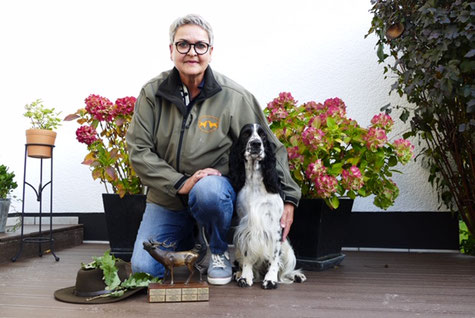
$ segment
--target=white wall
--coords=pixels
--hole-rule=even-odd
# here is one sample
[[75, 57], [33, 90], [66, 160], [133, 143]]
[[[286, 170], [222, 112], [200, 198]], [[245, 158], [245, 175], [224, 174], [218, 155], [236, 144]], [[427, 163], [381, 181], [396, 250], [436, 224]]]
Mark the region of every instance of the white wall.
[[[346, 102], [350, 116], [366, 126], [380, 107], [390, 102], [401, 102], [395, 95], [387, 96], [393, 80], [384, 80], [375, 52], [375, 36], [363, 39], [370, 26], [370, 0], [304, 1], [185, 1], [171, 2], [147, 0], [127, 1], [103, 1], [18, 0], [0, 2], [0, 134], [1, 138], [0, 163], [6, 164], [16, 173], [19, 186], [23, 179], [24, 131], [30, 125], [22, 115], [24, 105], [40, 97], [47, 105], [56, 108], [66, 115], [83, 106], [84, 99], [92, 92], [112, 99], [138, 94], [141, 87], [147, 80], [164, 70], [172, 67], [168, 50], [168, 27], [176, 17], [190, 13], [199, 13], [211, 23], [215, 31], [215, 46], [212, 67], [234, 79], [255, 94], [263, 107], [282, 91], [290, 91], [299, 102], [313, 100], [320, 101], [332, 97], [340, 97]], [[76, 122], [65, 122], [59, 130], [54, 156], [54, 212], [102, 212], [101, 194], [105, 187], [93, 181], [87, 167], [80, 164], [86, 153], [85, 145], [78, 143], [75, 138]], [[400, 196], [390, 211], [431, 211], [437, 209], [436, 196], [427, 182], [427, 174], [417, 162], [400, 169], [405, 173], [394, 177], [401, 190]], [[353, 211], [377, 211], [370, 198], [356, 200]], [[26, 210], [32, 212], [38, 210], [31, 191], [27, 189]], [[34, 180], [39, 160], [30, 159], [28, 173]], [[399, 124], [391, 138], [399, 137], [404, 128]], [[21, 197], [20, 187], [14, 194]]]

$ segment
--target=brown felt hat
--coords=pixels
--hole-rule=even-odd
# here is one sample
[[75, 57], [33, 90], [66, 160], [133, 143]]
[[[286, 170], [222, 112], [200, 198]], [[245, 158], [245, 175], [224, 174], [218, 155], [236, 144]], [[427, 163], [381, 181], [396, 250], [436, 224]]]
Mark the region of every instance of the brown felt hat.
[[[91, 298], [109, 293], [111, 292], [105, 289], [106, 285], [103, 279], [103, 272], [100, 268], [88, 269], [84, 269], [80, 268], [77, 274], [75, 286], [70, 287], [57, 290], [54, 293], [54, 297], [58, 300], [69, 303], [92, 304], [99, 304], [115, 302], [122, 300], [144, 289], [145, 288], [138, 288], [126, 290], [122, 296], [118, 297], [103, 297], [91, 299]], [[116, 261], [116, 266], [118, 269], [118, 275], [121, 281], [122, 282], [130, 276], [131, 272], [131, 268], [130, 264], [121, 260]]]

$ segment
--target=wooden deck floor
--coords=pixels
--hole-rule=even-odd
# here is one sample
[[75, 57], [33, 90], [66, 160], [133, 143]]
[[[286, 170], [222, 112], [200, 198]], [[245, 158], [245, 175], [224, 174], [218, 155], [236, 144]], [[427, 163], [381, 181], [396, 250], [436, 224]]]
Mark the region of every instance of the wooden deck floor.
[[210, 301], [201, 303], [148, 303], [145, 294], [137, 294], [121, 302], [99, 305], [82, 305], [59, 302], [53, 298], [53, 292], [57, 289], [74, 285], [76, 274], [81, 262], [90, 262], [92, 256], [101, 256], [108, 246], [100, 244], [84, 244], [73, 248], [61, 250], [57, 253], [61, 260], [56, 263], [51, 255], [19, 260], [15, 263], [0, 264], [0, 317], [185, 317], [362, 317], [366, 318], [379, 317], [475, 317], [475, 258], [458, 254], [429, 254], [374, 252], [349, 252], [340, 267], [321, 272], [306, 272], [309, 280], [303, 284], [283, 285], [276, 290], [263, 290], [257, 285], [243, 290], [233, 283], [223, 286], [210, 286]]

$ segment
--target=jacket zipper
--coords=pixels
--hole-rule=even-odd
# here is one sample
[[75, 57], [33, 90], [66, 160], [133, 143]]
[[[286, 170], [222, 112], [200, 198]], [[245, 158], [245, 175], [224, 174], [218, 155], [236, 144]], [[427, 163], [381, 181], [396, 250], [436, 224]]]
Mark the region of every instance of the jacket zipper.
[[180, 170], [181, 150], [184, 136], [184, 131], [185, 133], [187, 119], [190, 112], [191, 111], [187, 110], [186, 114], [183, 119], [181, 128], [179, 142], [177, 152], [177, 165], [176, 169], [178, 172], [182, 172]]

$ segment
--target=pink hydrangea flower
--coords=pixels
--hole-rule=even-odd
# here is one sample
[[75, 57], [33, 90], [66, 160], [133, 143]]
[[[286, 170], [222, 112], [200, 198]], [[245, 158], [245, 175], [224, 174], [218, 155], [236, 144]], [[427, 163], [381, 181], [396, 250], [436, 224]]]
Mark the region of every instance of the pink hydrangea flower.
[[311, 149], [314, 150], [318, 149], [319, 146], [323, 146], [324, 144], [324, 138], [325, 134], [324, 133], [321, 129], [317, 129], [311, 126], [309, 126], [303, 131], [302, 135], [302, 139], [303, 143]]
[[374, 201], [377, 206], [384, 208], [382, 209], [387, 209], [388, 207], [392, 205], [395, 200], [399, 195], [399, 189], [394, 181], [390, 179], [386, 179], [388, 180], [384, 180], [380, 190], [375, 192], [376, 194]]
[[271, 123], [280, 119], [284, 119], [289, 115], [287, 110], [292, 108], [296, 105], [297, 101], [294, 99], [290, 93], [281, 92], [277, 98], [267, 104], [267, 108], [271, 111], [267, 117], [268, 122]]
[[291, 170], [295, 169], [303, 164], [304, 160], [304, 156], [299, 152], [299, 147], [297, 146], [293, 147], [290, 147], [287, 149], [289, 161], [289, 166]]
[[339, 98], [332, 98], [325, 100], [324, 105], [327, 110], [329, 116], [336, 114], [337, 114], [342, 118], [346, 116], [346, 106], [344, 102]]
[[412, 159], [413, 155], [414, 145], [412, 145], [410, 141], [402, 138], [401, 139], [395, 140], [393, 144], [395, 148], [396, 153], [402, 163], [405, 164], [409, 162]]
[[[351, 191], [350, 195], [364, 195], [375, 194], [375, 205], [382, 208], [386, 208], [394, 203], [394, 199], [397, 195], [399, 189], [390, 181], [385, 182], [391, 173], [390, 169], [396, 156], [398, 162], [405, 163], [412, 157], [413, 146], [402, 140], [392, 143], [388, 141], [387, 133], [392, 129], [394, 122], [391, 117], [385, 114], [379, 114], [373, 117], [370, 127], [366, 128], [361, 127], [356, 121], [347, 117], [345, 103], [339, 98], [330, 98], [321, 103], [310, 101], [297, 106], [296, 102], [290, 93], [281, 93], [277, 98], [270, 102], [264, 111], [270, 123], [270, 127], [278, 138], [287, 148], [290, 168], [295, 181], [301, 186], [303, 196], [311, 198], [332, 198], [336, 194], [345, 195], [346, 191]], [[367, 165], [363, 162], [376, 162], [382, 164], [372, 165]], [[350, 166], [344, 170], [336, 168], [346, 166], [351, 162]], [[336, 170], [342, 170], [341, 174], [336, 177]], [[328, 164], [326, 168], [322, 163]], [[334, 200], [329, 204], [334, 205]]]
[[391, 179], [388, 179], [384, 186], [383, 191], [386, 197], [393, 201], [398, 197], [399, 193], [399, 189], [395, 182]]
[[97, 140], [98, 140], [96, 131], [93, 127], [89, 126], [80, 126], [76, 131], [76, 135], [77, 139], [80, 143], [84, 143], [88, 145], [88, 146], [95, 142]]
[[327, 121], [328, 115], [325, 111], [324, 113], [319, 114], [318, 117], [322, 123], [326, 123]]
[[277, 108], [273, 109], [269, 117], [268, 116], [268, 120], [272, 121], [281, 119], [285, 119], [288, 115], [288, 112], [284, 109], [280, 108]]
[[338, 182], [336, 178], [332, 176], [323, 174], [319, 175], [315, 178], [315, 189], [318, 195], [322, 198], [328, 198], [332, 196], [337, 190], [337, 186]]
[[93, 115], [94, 118], [100, 121], [105, 120], [110, 122], [113, 118], [112, 110], [113, 106], [112, 102], [108, 99], [104, 97], [97, 95], [92, 94], [85, 99], [86, 109], [89, 113]]
[[300, 157], [301, 155], [299, 153], [299, 147], [297, 146], [293, 147], [291, 147], [287, 148], [288, 156], [289, 160], [292, 160]]
[[361, 172], [357, 166], [351, 166], [350, 169], [342, 171], [342, 184], [344, 188], [348, 190], [352, 190], [356, 191], [362, 188], [364, 184], [363, 178]]
[[387, 132], [391, 131], [392, 128], [394, 124], [394, 122], [390, 116], [386, 114], [382, 113], [374, 116], [371, 121], [373, 127], [378, 128], [384, 129]]
[[308, 113], [317, 113], [321, 112], [324, 108], [324, 105], [320, 103], [316, 103], [315, 101], [312, 101], [308, 102], [303, 105], [305, 109]]
[[307, 168], [306, 173], [307, 178], [311, 180], [315, 179], [318, 176], [326, 173], [326, 168], [323, 163], [321, 159], [317, 159], [314, 163], [310, 163]]
[[386, 133], [384, 129], [380, 128], [371, 127], [363, 138], [365, 140], [367, 148], [372, 151], [376, 151], [379, 148], [384, 146], [387, 141], [387, 138]]
[[112, 110], [112, 115], [115, 117], [121, 115], [128, 115], [133, 113], [136, 100], [136, 98], [134, 97], [123, 97], [125, 98], [120, 98], [116, 100], [115, 104]]

